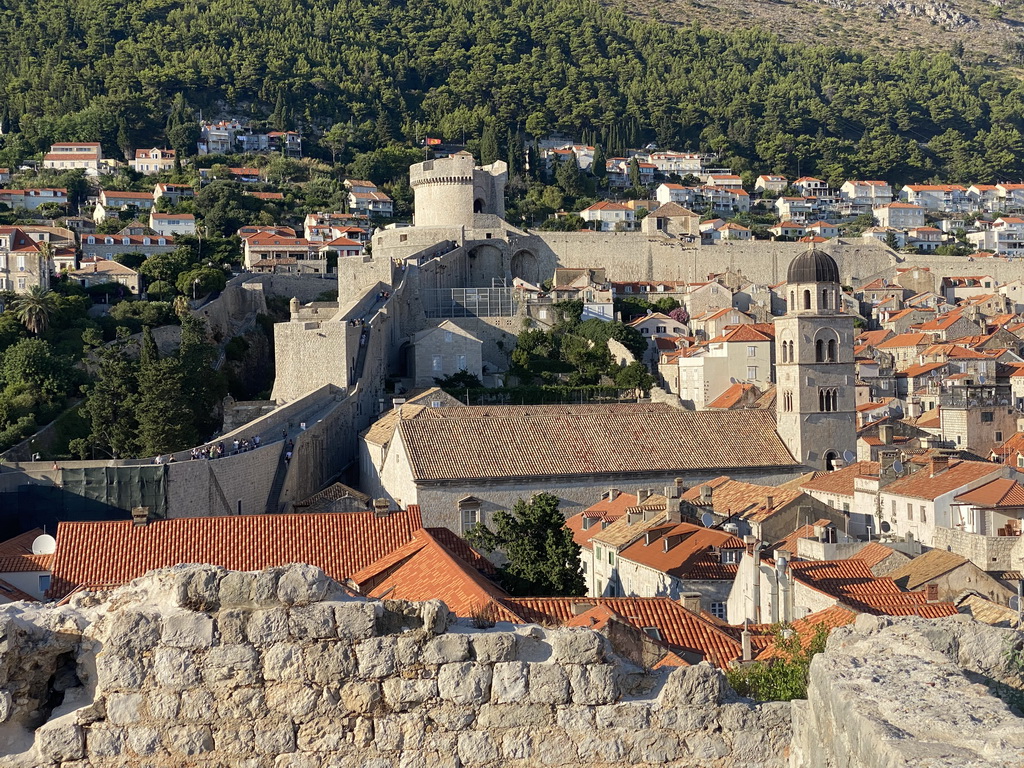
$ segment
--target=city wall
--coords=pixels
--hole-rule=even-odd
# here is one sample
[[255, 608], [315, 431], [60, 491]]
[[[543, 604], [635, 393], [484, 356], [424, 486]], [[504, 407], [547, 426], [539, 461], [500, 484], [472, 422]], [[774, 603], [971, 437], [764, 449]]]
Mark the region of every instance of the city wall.
[[292, 565], [249, 574], [194, 564], [153, 572], [110, 593], [78, 593], [64, 605], [15, 604], [0, 614], [0, 746], [6, 768], [111, 768], [122, 765], [272, 768], [384, 766], [474, 768], [669, 766], [676, 768], [820, 768], [839, 765], [858, 768], [1018, 766], [1024, 740], [1019, 719], [978, 678], [1020, 685], [1000, 661], [1012, 633], [958, 617], [939, 621], [861, 616], [854, 627], [839, 629], [813, 663], [808, 701], [758, 704], [735, 695], [721, 672], [707, 664], [652, 671], [617, 657], [607, 637], [589, 630], [455, 621], [443, 604], [353, 600], [314, 566]]

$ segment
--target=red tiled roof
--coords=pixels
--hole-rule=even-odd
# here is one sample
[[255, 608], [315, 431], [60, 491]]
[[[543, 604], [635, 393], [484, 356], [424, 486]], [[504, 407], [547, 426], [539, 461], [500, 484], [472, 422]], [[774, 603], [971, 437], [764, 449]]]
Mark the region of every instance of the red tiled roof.
[[[817, 628], [823, 626], [830, 631], [835, 628], [851, 624], [856, 618], [856, 613], [841, 606], [833, 606], [813, 613], [792, 622], [792, 629], [797, 633], [802, 647], [806, 649], [814, 638]], [[777, 658], [786, 658], [786, 654], [780, 650], [772, 643], [756, 656], [757, 660], [762, 661]], [[759, 629], [765, 626], [759, 624]]]
[[415, 531], [422, 528], [419, 506], [411, 505], [409, 509], [378, 518], [374, 512], [198, 517], [153, 521], [145, 525], [134, 525], [132, 521], [98, 522], [62, 522], [58, 524], [57, 547], [52, 563], [52, 585], [48, 595], [60, 598], [79, 586], [98, 587], [123, 584], [153, 569], [184, 563], [206, 563], [246, 571], [300, 562], [318, 566], [338, 582], [409, 542]]
[[1000, 472], [1003, 466], [987, 462], [965, 461], [950, 461], [947, 469], [931, 476], [929, 464], [913, 473], [897, 479], [882, 489], [881, 493], [931, 500], [983, 478]]
[[42, 530], [37, 528], [0, 543], [0, 573], [28, 572], [49, 570], [53, 555], [36, 555], [32, 553], [32, 544], [37, 537], [43, 534]]
[[707, 409], [730, 409], [743, 402], [744, 396], [747, 392], [756, 389], [754, 385], [736, 382], [726, 389], [723, 393], [706, 405]]
[[989, 508], [1004, 507], [1019, 507], [1024, 506], [1024, 487], [1011, 478], [999, 478], [960, 495], [955, 498], [956, 502]]
[[[369, 597], [420, 601], [440, 598], [457, 616], [468, 617], [485, 613], [493, 620], [515, 621], [517, 617], [502, 607], [498, 600], [507, 596], [503, 590], [480, 574], [473, 564], [459, 555], [469, 550], [468, 545], [454, 543], [455, 535], [446, 536], [438, 529], [413, 531], [413, 541], [351, 576], [349, 580], [359, 586], [359, 591]], [[484, 559], [473, 552], [472, 561], [476, 563]]]
[[863, 562], [869, 568], [873, 568], [895, 553], [895, 550], [878, 542], [870, 542], [848, 558]]
[[[716, 514], [739, 517], [757, 522], [761, 522], [803, 496], [803, 491], [779, 486], [763, 486], [734, 480], [726, 476], [721, 476], [705, 484], [712, 487], [712, 508]], [[691, 487], [682, 496], [683, 500], [699, 505], [702, 484]], [[771, 508], [766, 502], [770, 496], [772, 500]], [[734, 413], [729, 411], [722, 411], [716, 413]], [[758, 411], [743, 411], [749, 414]]]
[[741, 549], [745, 546], [741, 539], [724, 531], [688, 523], [663, 522], [646, 530], [645, 535], [619, 552], [620, 557], [681, 579], [720, 580], [733, 580], [737, 574], [738, 564], [723, 564], [717, 550], [724, 549]]
[[[926, 603], [924, 593], [901, 591], [891, 577], [878, 578], [874, 576], [865, 562], [857, 559], [832, 561], [791, 561], [789, 565], [795, 578], [808, 586], [836, 598], [845, 606], [857, 611], [875, 614], [902, 615], [924, 615], [920, 612]], [[951, 615], [957, 611], [954, 605], [944, 604], [953, 610], [942, 615]], [[949, 609], [933, 609], [936, 612]]]
[[686, 609], [676, 601], [666, 597], [638, 598], [615, 598], [597, 597], [557, 598], [505, 598], [500, 602], [524, 621], [551, 626], [566, 626], [575, 619], [574, 605], [588, 604], [593, 607], [606, 607], [630, 624], [642, 630], [651, 627], [656, 628], [666, 646], [698, 653], [715, 665], [723, 667], [743, 654], [740, 643], [721, 629]]

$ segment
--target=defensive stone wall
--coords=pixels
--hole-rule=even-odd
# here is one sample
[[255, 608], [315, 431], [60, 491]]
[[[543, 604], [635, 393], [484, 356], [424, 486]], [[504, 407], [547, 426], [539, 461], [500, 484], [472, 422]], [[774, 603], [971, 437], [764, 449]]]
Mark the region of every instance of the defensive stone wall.
[[782, 768], [789, 739], [789, 704], [755, 704], [732, 695], [720, 673], [707, 664], [652, 673], [616, 658], [604, 637], [587, 629], [545, 630], [535, 626], [457, 627], [443, 603], [370, 602], [346, 598], [340, 587], [311, 566], [291, 566], [254, 573], [229, 572], [208, 566], [181, 566], [151, 574], [109, 594], [79, 594], [60, 607], [10, 607], [0, 618], [0, 745], [6, 767], [241, 766], [252, 768], [318, 768], [322, 766], [487, 767], [660, 765]]
[[802, 768], [1019, 767], [1024, 745], [1023, 721], [990, 691], [993, 684], [1021, 685], [1003, 658], [1021, 636], [959, 617], [936, 621], [861, 616], [853, 627], [836, 630], [812, 666], [808, 701], [758, 704], [734, 695], [722, 673], [707, 664], [651, 671], [616, 656], [607, 638], [586, 628], [561, 629], [455, 621], [443, 603], [354, 600], [317, 568], [295, 564], [248, 574], [193, 564], [156, 571], [112, 592], [78, 593], [63, 605], [13, 604], [0, 608], [0, 752], [4, 768], [83, 768], [146, 767], [343, 768], [410, 768], [670, 766], [674, 768]]

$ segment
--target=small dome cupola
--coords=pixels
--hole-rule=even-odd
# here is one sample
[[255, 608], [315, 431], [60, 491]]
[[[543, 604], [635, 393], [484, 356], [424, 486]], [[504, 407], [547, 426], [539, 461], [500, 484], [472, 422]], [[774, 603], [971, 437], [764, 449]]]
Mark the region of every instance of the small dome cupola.
[[799, 255], [790, 263], [787, 274], [787, 283], [791, 284], [806, 283], [833, 283], [838, 284], [840, 281], [839, 268], [836, 262], [829, 254], [815, 248], [811, 248]]

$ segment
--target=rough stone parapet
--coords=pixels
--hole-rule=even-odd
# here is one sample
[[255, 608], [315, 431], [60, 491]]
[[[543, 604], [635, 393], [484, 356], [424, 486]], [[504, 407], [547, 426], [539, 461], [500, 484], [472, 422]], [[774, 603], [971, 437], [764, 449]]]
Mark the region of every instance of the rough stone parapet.
[[281, 768], [288, 766], [615, 766], [782, 766], [790, 735], [789, 704], [754, 704], [735, 698], [720, 672], [707, 664], [652, 673], [615, 658], [605, 637], [588, 630], [502, 625], [482, 630], [456, 622], [443, 603], [354, 600], [316, 567], [295, 565], [246, 574], [203, 565], [158, 570], [114, 591], [77, 594], [62, 606], [7, 606], [0, 611], [0, 746], [5, 766], [111, 767], [128, 765]]
[[839, 765], [849, 768], [898, 768], [927, 765], [931, 768], [1019, 768], [1024, 762], [1024, 720], [991, 692], [990, 680], [1024, 688], [1024, 677], [1006, 662], [1006, 653], [1023, 639], [1019, 633], [982, 624], [965, 615], [931, 621], [914, 617], [894, 618], [860, 615], [854, 625], [832, 631], [826, 650], [812, 661], [808, 700], [794, 703], [792, 768], [824, 768]]

